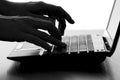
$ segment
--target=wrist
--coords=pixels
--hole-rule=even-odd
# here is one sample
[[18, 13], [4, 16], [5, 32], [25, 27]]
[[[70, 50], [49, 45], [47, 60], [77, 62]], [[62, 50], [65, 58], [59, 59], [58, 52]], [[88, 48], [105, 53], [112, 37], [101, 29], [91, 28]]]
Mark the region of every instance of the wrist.
[[26, 10], [33, 11], [44, 9], [46, 5], [45, 6], [46, 3], [42, 1], [38, 1], [40, 2], [28, 2], [26, 6], [24, 6], [28, 9]]
[[27, 3], [17, 3], [11, 2], [4, 0], [0, 0], [0, 13], [1, 15], [10, 16], [14, 16], [19, 15], [20, 12], [20, 14], [24, 13], [24, 9], [27, 7], [25, 7]]
[[5, 0], [0, 0], [0, 14], [3, 15], [9, 16], [12, 12], [14, 9], [13, 5], [9, 4], [11, 3]]

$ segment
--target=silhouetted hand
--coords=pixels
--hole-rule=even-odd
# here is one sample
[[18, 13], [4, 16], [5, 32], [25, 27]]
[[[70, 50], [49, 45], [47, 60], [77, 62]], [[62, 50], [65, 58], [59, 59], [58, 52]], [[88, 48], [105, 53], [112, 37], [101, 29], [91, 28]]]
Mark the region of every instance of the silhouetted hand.
[[66, 19], [69, 23], [73, 24], [74, 22], [70, 15], [65, 11], [62, 7], [49, 4], [42, 2], [38, 2], [36, 3], [32, 5], [31, 5], [30, 9], [28, 6], [29, 9], [28, 10], [35, 14], [47, 15], [51, 18], [56, 19], [59, 21], [59, 26], [58, 27], [62, 35], [64, 34], [64, 31], [66, 27], [66, 22], [65, 21]]
[[[41, 19], [38, 21], [37, 21], [30, 19], [26, 18], [16, 19], [6, 19], [0, 18], [0, 40], [11, 41], [27, 41], [31, 43], [33, 43], [44, 48], [48, 50], [51, 50], [51, 46], [46, 42], [48, 42], [55, 45], [63, 47], [66, 45], [63, 43], [59, 40], [57, 40], [61, 38], [60, 32], [59, 34], [58, 30], [51, 21], [49, 21]], [[46, 30], [50, 33], [48, 35], [47, 33], [40, 31], [38, 31], [38, 29], [41, 29]], [[50, 36], [51, 35], [53, 36]]]
[[66, 19], [69, 23], [73, 24], [74, 22], [70, 15], [65, 11], [62, 7], [50, 4], [49, 4], [42, 2], [31, 2], [29, 3], [12, 3], [11, 2], [12, 6], [9, 6], [8, 10], [5, 10], [8, 12], [4, 12], [6, 11], [3, 9], [3, 13], [9, 15], [16, 16], [14, 15], [29, 16], [36, 17], [45, 19], [49, 19], [48, 18], [47, 18], [44, 16], [42, 15], [48, 15], [48, 16], [50, 20], [51, 17], [53, 20], [57, 20], [59, 23], [58, 29], [60, 32], [62, 36], [64, 33], [64, 31], [66, 27]]

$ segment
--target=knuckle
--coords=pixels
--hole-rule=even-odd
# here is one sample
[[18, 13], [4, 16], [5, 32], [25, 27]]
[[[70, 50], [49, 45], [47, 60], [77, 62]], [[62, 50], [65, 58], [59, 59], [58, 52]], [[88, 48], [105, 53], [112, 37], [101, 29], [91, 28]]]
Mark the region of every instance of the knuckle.
[[56, 6], [61, 9], [63, 8], [60, 6]]
[[58, 8], [60, 11], [64, 9], [60, 6], [58, 6]]

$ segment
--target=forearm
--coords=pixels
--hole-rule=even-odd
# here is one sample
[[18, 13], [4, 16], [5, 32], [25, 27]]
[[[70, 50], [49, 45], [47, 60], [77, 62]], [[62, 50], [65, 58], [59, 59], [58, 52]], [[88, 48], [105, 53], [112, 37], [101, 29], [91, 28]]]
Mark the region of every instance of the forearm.
[[4, 0], [0, 0], [0, 14], [8, 16], [18, 15], [22, 15], [23, 12], [24, 14], [24, 10], [31, 5], [30, 4], [29, 2], [27, 3], [15, 3]]
[[[38, 5], [35, 4], [39, 3], [39, 5], [43, 6], [43, 3], [42, 5], [43, 2], [33, 2], [21, 3], [17, 3], [9, 2], [5, 0], [0, 0], [0, 14], [5, 16], [1, 16], [3, 17], [6, 16], [4, 17], [8, 16], [7, 19], [8, 17], [11, 18], [12, 17], [13, 19], [13, 15], [16, 19], [16, 16], [19, 17], [17, 16], [22, 17], [24, 16], [25, 18], [27, 15], [27, 19], [29, 15], [29, 18], [31, 16], [32, 17], [39, 18], [52, 21], [52, 19], [45, 17], [44, 16], [35, 14], [30, 11], [33, 10], [34, 12], [34, 8], [36, 11], [38, 7], [39, 8]], [[41, 10], [37, 10], [39, 11]]]
[[11, 5], [11, 3], [5, 0], [0, 0], [0, 14], [3, 15], [10, 15], [13, 11], [14, 10], [16, 9]]

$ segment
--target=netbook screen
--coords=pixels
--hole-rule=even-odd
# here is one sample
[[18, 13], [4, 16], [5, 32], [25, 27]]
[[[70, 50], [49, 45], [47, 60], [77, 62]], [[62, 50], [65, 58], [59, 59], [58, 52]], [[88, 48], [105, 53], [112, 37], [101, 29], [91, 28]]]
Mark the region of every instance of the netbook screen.
[[107, 28], [107, 30], [112, 40], [114, 40], [115, 36], [118, 26], [120, 18], [120, 0], [115, 0], [114, 4], [113, 5], [113, 6], [110, 17]]

